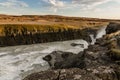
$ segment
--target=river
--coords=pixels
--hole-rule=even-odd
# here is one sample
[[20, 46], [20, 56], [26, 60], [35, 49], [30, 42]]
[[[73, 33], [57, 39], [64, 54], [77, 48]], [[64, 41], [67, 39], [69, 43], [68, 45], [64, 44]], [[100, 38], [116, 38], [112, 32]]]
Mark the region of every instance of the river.
[[[49, 67], [48, 63], [43, 60], [42, 61], [42, 57], [43, 57], [48, 54], [52, 52], [53, 51], [59, 51], [57, 50], [63, 51], [72, 52], [76, 54], [81, 51], [82, 51], [86, 48], [87, 48], [89, 44], [86, 41], [82, 40], [72, 40], [68, 41], [54, 42], [38, 44], [28, 45], [17, 46], [9, 47], [4, 47], [0, 48], [0, 80], [20, 80], [27, 75], [31, 73], [40, 71], [45, 70], [47, 70]], [[94, 38], [95, 37], [91, 36], [92, 40], [92, 44], [94, 44], [96, 40], [97, 37], [98, 39], [99, 38], [103, 36], [104, 34], [105, 36], [105, 27], [101, 28], [98, 32], [96, 38]], [[71, 43], [79, 43], [84, 44], [84, 48], [80, 47], [82, 46], [77, 46], [75, 47], [71, 46]]]

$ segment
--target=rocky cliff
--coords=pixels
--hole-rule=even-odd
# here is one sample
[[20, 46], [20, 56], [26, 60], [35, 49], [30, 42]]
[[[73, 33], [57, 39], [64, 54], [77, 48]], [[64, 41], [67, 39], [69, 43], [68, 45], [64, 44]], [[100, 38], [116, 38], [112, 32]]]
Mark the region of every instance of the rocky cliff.
[[[96, 43], [93, 45], [89, 45], [88, 49], [86, 49], [82, 52], [77, 53], [79, 54], [68, 53], [70, 52], [55, 51], [44, 57], [43, 59], [49, 63], [51, 67], [51, 69], [49, 70], [36, 73], [34, 73], [30, 75], [23, 79], [24, 80], [120, 80], [120, 36], [119, 23], [113, 23], [117, 25], [115, 26], [114, 24], [114, 26], [110, 23], [107, 27], [106, 31], [110, 32], [102, 38], [98, 39]], [[116, 26], [116, 29], [114, 32], [110, 29], [108, 28], [115, 28]], [[53, 57], [54, 54], [54, 59]]]
[[8, 46], [23, 45], [32, 44], [43, 43], [47, 42], [60, 41], [70, 40], [79, 39], [83, 39], [89, 42], [91, 42], [89, 35], [90, 34], [94, 34], [95, 36], [97, 29], [98, 31], [99, 27], [91, 27], [93, 28], [89, 27], [87, 29], [87, 27], [82, 29], [76, 28], [62, 24], [60, 25], [29, 25], [31, 24], [27, 25], [13, 24], [6, 24], [4, 25], [0, 25], [0, 31], [1, 29], [0, 34], [1, 34], [0, 37], [0, 46]]
[[[101, 19], [93, 18], [75, 17], [69, 17], [54, 15], [24, 15], [20, 16], [8, 15], [0, 15], [0, 46], [6, 46], [23, 45], [32, 44], [48, 42], [59, 41], [71, 40], [76, 39], [83, 39], [88, 41], [89, 43], [90, 41], [90, 39], [88, 35], [92, 33], [93, 34], [95, 34], [96, 29], [97, 29], [102, 26], [105, 26], [109, 21], [113, 21], [115, 20]], [[118, 21], [117, 19], [116, 21]]]

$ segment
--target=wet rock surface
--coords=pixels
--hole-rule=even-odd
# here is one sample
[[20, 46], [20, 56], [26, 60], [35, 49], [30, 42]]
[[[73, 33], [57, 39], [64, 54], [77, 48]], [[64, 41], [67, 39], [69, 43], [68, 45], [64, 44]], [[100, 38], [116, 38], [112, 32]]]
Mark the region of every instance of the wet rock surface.
[[[119, 30], [115, 31], [116, 32], [111, 32], [111, 28], [108, 32], [109, 34], [106, 35], [102, 38], [98, 39], [94, 45], [89, 45], [87, 50], [86, 48], [83, 52], [79, 52], [78, 54], [68, 53], [70, 52], [55, 51], [44, 57], [43, 59], [49, 63], [51, 67], [51, 69], [46, 71], [35, 73], [32, 74], [23, 79], [24, 80], [120, 80], [120, 40], [120, 34]], [[110, 22], [109, 26], [111, 24]]]
[[73, 43], [70, 45], [74, 47], [77, 46], [82, 46], [80, 47], [84, 48], [84, 44]]

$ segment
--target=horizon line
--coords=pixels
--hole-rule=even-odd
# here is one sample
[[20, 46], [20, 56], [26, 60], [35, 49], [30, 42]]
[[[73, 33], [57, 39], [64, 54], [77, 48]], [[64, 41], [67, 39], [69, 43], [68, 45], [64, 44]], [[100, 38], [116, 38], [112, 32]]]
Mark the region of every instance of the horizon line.
[[1, 17], [1, 15], [10, 16], [57, 16], [68, 17], [81, 18], [88, 18], [99, 19], [103, 19], [116, 20], [120, 20], [120, 19], [114, 18], [106, 18], [96, 17], [84, 16], [73, 16], [67, 15], [69, 16], [65, 15], [61, 15], [57, 14], [59, 15], [55, 14], [0, 14]]

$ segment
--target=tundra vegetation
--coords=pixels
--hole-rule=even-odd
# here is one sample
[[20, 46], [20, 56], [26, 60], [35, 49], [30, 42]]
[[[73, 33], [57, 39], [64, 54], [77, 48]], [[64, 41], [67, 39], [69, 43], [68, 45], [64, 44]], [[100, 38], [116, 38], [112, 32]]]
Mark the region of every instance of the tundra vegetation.
[[69, 17], [53, 15], [40, 15], [42, 16], [34, 15], [24, 15], [20, 16], [6, 15], [0, 15], [0, 46], [9, 46], [18, 45], [31, 44], [47, 42], [58, 41], [70, 40], [77, 39], [83, 39], [88, 41], [89, 40], [89, 36], [88, 35], [90, 31], [91, 33], [93, 29], [93, 32], [102, 26], [103, 26], [107, 25], [110, 20], [104, 19], [91, 18], [77, 17]]
[[17, 45], [26, 44], [41, 43], [45, 42], [58, 41], [68, 40], [77, 39], [84, 38], [81, 36], [87, 36], [87, 32], [86, 31], [88, 30], [84, 29], [84, 30], [72, 28], [65, 25], [19, 25], [5, 24], [7, 25], [2, 25], [0, 26], [1, 28], [1, 35], [0, 40], [1, 38], [0, 42], [1, 46], [6, 46]]

